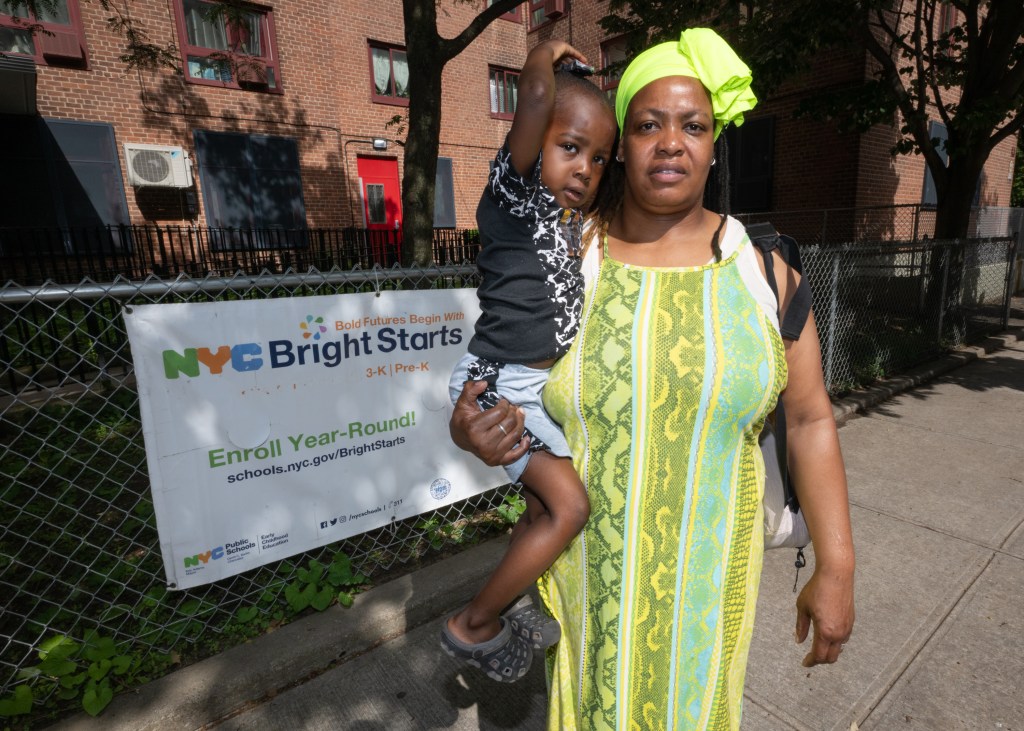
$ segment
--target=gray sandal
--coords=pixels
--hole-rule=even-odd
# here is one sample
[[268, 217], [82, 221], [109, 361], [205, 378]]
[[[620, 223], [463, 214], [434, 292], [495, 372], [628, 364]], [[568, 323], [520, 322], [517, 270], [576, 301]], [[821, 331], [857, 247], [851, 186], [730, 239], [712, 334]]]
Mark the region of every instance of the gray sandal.
[[523, 595], [501, 615], [509, 622], [513, 633], [523, 638], [535, 649], [544, 649], [557, 643], [561, 636], [561, 630], [559, 622], [535, 605], [529, 595]]
[[529, 644], [521, 637], [512, 633], [510, 623], [504, 617], [500, 618], [501, 629], [495, 637], [482, 643], [470, 644], [462, 642], [452, 634], [448, 626], [448, 618], [445, 618], [441, 634], [441, 646], [449, 655], [485, 672], [487, 676], [498, 682], [511, 683], [523, 677], [528, 671], [531, 665], [533, 655]]

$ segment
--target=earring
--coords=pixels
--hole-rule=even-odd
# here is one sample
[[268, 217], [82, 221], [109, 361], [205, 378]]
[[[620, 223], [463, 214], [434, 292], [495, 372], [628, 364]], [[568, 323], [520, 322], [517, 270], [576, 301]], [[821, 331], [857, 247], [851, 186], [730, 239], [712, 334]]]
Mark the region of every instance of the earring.
[[715, 165], [717, 160], [713, 157], [712, 161], [711, 162], [711, 166], [713, 166]]
[[615, 157], [616, 161], [620, 163], [624, 163], [624, 158], [620, 156]]

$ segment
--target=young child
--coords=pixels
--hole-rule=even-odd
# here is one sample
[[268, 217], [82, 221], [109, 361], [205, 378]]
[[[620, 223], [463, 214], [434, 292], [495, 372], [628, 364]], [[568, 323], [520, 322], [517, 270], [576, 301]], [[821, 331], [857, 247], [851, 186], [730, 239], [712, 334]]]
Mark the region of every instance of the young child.
[[454, 403], [467, 380], [489, 383], [477, 402], [486, 410], [504, 398], [523, 409], [530, 452], [505, 469], [511, 481], [523, 483], [527, 509], [512, 533], [509, 549], [483, 588], [467, 606], [449, 618], [442, 629], [441, 644], [448, 653], [484, 670], [491, 679], [513, 683], [529, 670], [534, 649], [548, 647], [560, 639], [560, 626], [522, 594], [552, 563], [584, 525], [589, 515], [589, 500], [572, 463], [566, 439], [544, 409], [540, 398], [550, 368], [567, 350], [579, 327], [584, 286], [579, 262], [583, 211], [592, 200], [613, 151], [617, 128], [612, 107], [597, 86], [568, 70], [554, 70], [564, 62], [587, 60], [567, 43], [551, 40], [539, 45], [529, 53], [519, 78], [517, 110], [505, 144], [499, 152], [477, 211], [482, 246], [477, 263], [483, 279], [478, 289], [482, 312], [466, 355], [455, 368], [449, 385]]

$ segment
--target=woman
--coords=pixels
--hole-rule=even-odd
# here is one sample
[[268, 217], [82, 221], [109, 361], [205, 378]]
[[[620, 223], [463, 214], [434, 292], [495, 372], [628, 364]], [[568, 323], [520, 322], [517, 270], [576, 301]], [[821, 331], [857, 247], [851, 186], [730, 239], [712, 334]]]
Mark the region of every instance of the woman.
[[[803, 642], [813, 622], [813, 643], [803, 665], [835, 662], [852, 629], [854, 560], [844, 472], [831, 406], [822, 381], [820, 350], [812, 315], [799, 340], [781, 339], [777, 303], [766, 281], [763, 266], [739, 222], [702, 208], [702, 197], [718, 133], [755, 104], [747, 68], [712, 30], [690, 29], [677, 42], [657, 45], [640, 54], [622, 74], [616, 98], [623, 186], [598, 212], [597, 236], [582, 265], [588, 279], [582, 327], [570, 351], [553, 369], [545, 394], [545, 405], [562, 425], [591, 502], [591, 520], [541, 582], [542, 597], [562, 626], [562, 640], [551, 652], [549, 728], [739, 728], [745, 668], [763, 553], [761, 498], [765, 474], [756, 439], [780, 392], [787, 414], [791, 470], [815, 548], [815, 571], [797, 599], [796, 640]], [[453, 439], [491, 464], [506, 464], [523, 454], [521, 415], [507, 402], [481, 413], [473, 401], [482, 384], [468, 383], [451, 421]], [[797, 289], [798, 277], [779, 257], [775, 262], [783, 313]]]

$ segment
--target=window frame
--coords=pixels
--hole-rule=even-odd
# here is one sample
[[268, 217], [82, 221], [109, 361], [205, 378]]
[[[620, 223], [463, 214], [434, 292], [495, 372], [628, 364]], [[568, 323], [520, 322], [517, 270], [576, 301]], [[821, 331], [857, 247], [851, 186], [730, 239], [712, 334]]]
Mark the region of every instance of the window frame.
[[[929, 165], [925, 162], [921, 199], [921, 208], [927, 210], [934, 210], [937, 206], [937, 187]], [[943, 161], [944, 165], [948, 167], [948, 152], [945, 144], [948, 139], [948, 129], [940, 120], [930, 119], [928, 123], [928, 133], [930, 139], [938, 139], [942, 141], [936, 148], [937, 153]]]
[[[66, 24], [38, 20], [33, 17], [21, 18], [5, 13], [0, 13], [0, 27], [26, 31], [31, 35], [35, 53], [29, 54], [11, 51], [2, 53], [15, 57], [32, 58], [37, 65], [81, 68], [88, 69], [89, 58], [78, 0], [65, 0], [70, 23]], [[77, 41], [80, 54], [68, 55], [60, 53], [55, 50], [61, 41], [70, 42], [73, 37]], [[46, 35], [35, 30], [46, 30], [54, 35]], [[46, 50], [47, 45], [51, 50]]]
[[457, 221], [454, 190], [454, 161], [452, 157], [439, 156], [435, 177], [435, 202], [433, 216], [433, 227], [454, 229]]
[[[0, 168], [7, 170], [12, 166], [31, 168], [30, 177], [17, 180], [18, 189], [25, 192], [24, 207], [9, 204], [0, 214], [0, 226], [16, 229], [45, 227], [61, 230], [54, 239], [10, 239], [11, 251], [22, 251], [33, 256], [76, 254], [104, 254], [125, 253], [131, 250], [132, 238], [120, 227], [130, 224], [124, 180], [114, 128], [110, 123], [25, 115], [1, 115], [0, 126], [5, 135], [17, 134], [25, 143], [19, 147], [10, 146], [0, 154]], [[91, 131], [86, 140], [77, 133]], [[40, 244], [45, 244], [43, 249], [25, 248]], [[103, 144], [96, 145], [97, 138], [103, 138]]]
[[[260, 40], [262, 55], [256, 56], [229, 49], [223, 50], [194, 45], [189, 42], [184, 5], [187, 0], [173, 0], [173, 6], [185, 81], [192, 84], [275, 94], [284, 94], [273, 12], [269, 7], [245, 3], [241, 8], [260, 17]], [[220, 79], [208, 79], [192, 76], [189, 71], [189, 57], [210, 58], [219, 55], [224, 56], [230, 65], [231, 79], [227, 81]], [[271, 87], [253, 68], [253, 61], [261, 65], [264, 74], [273, 74], [275, 84]], [[217, 5], [216, 0], [192, 0], [200, 4]], [[232, 29], [225, 23], [225, 34], [229, 39], [232, 34]], [[243, 74], [249, 75], [253, 78], [237, 78]]]
[[409, 103], [408, 96], [403, 97], [395, 95], [382, 95], [377, 92], [373, 64], [373, 50], [385, 50], [389, 52], [389, 59], [391, 71], [390, 77], [392, 80], [391, 84], [394, 88], [394, 50], [406, 54], [406, 63], [408, 67], [408, 58], [405, 46], [377, 41], [369, 40], [367, 44], [367, 55], [371, 96], [371, 102], [396, 106], [408, 107]]
[[[499, 19], [505, 20], [511, 22], [518, 23], [522, 23], [521, 10], [521, 5], [517, 5], [510, 11], [498, 16]], [[493, 5], [496, 0], [485, 0], [484, 7], [486, 9]]]
[[[569, 15], [570, 11], [570, 0], [529, 0], [527, 8], [527, 15], [528, 31], [533, 31]], [[538, 22], [534, 22], [535, 13], [539, 10], [544, 11], [544, 17]], [[559, 13], [556, 16], [551, 14], [555, 12]]]
[[[601, 70], [607, 68], [610, 64], [616, 61], [609, 61], [608, 48], [615, 44], [622, 44], [623, 59], [628, 52], [627, 38], [624, 34], [616, 37], [607, 39], [601, 42], [600, 46], [601, 62]], [[615, 91], [619, 84], [624, 67], [613, 80], [606, 75], [602, 74], [601, 79], [601, 88], [610, 99], [614, 100], [614, 95], [610, 93]]]
[[505, 112], [496, 111], [492, 103], [490, 92], [490, 83], [496, 72], [502, 73], [502, 97], [507, 93], [507, 83], [505, 80], [510, 76], [514, 76], [517, 80], [517, 89], [518, 87], [518, 80], [521, 75], [521, 71], [519, 70], [493, 65], [488, 65], [488, 96], [490, 116], [495, 119], [507, 120], [512, 121], [515, 115], [515, 109]]
[[[300, 231], [308, 227], [308, 212], [305, 204], [302, 175], [302, 161], [297, 137], [248, 132], [232, 132], [207, 129], [194, 129], [192, 134], [199, 166], [199, 180], [202, 193], [204, 217], [208, 228], [229, 231]], [[247, 240], [229, 235], [210, 244], [217, 250], [294, 248], [308, 245], [308, 241], [303, 236]], [[221, 211], [220, 201], [229, 198], [223, 194], [234, 192], [220, 184], [225, 177], [248, 184], [249, 196], [241, 207], [250, 215], [248, 225], [238, 225], [226, 215], [240, 210]], [[273, 208], [268, 210], [260, 204], [269, 188], [257, 185], [262, 175], [273, 172], [293, 174], [294, 192], [282, 198], [272, 198]], [[254, 151], [261, 141], [289, 147], [288, 153], [294, 153], [295, 166], [272, 167], [259, 165]], [[218, 144], [231, 141], [244, 144], [243, 160], [245, 164], [236, 166], [220, 164], [211, 157]], [[287, 203], [290, 208], [291, 225], [272, 222], [268, 213], [279, 212], [281, 203]], [[231, 200], [241, 200], [241, 196], [231, 196]]]

